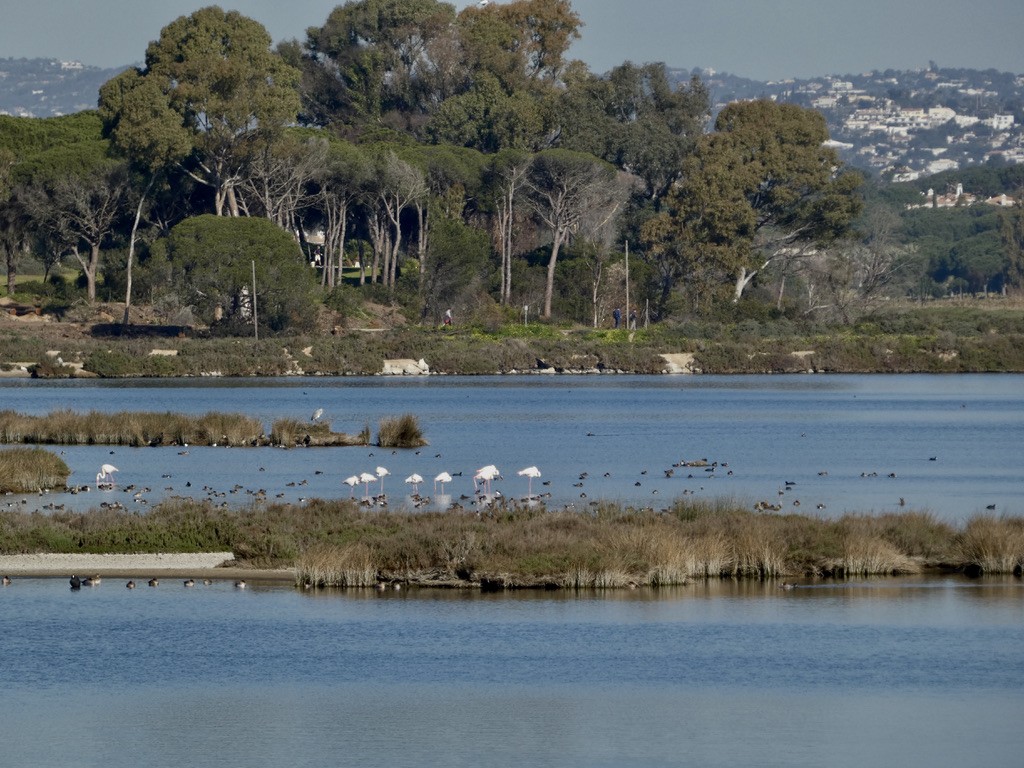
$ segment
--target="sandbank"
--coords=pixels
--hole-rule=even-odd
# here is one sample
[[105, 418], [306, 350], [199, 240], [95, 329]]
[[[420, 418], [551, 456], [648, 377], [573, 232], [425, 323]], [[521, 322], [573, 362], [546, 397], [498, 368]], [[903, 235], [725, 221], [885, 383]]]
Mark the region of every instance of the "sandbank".
[[202, 577], [214, 579], [239, 579], [262, 581], [294, 582], [295, 574], [293, 569], [262, 570], [237, 566], [232, 552], [207, 553], [65, 554], [47, 553], [0, 555], [0, 575], [31, 577], [45, 577], [98, 575], [113, 578], [175, 578]]

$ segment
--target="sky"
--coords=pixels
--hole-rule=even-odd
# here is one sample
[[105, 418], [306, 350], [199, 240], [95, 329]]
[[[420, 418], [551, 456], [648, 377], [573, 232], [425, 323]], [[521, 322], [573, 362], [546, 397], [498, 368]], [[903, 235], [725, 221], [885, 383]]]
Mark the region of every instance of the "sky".
[[[939, 66], [1000, 70], [1024, 75], [1024, 0], [573, 0], [573, 6], [584, 22], [582, 36], [569, 53], [601, 73], [627, 60], [637, 63], [661, 61], [671, 67], [713, 69], [758, 80], [773, 80], [849, 74], [888, 69], [922, 69], [934, 60]], [[200, 0], [0, 0], [0, 58], [40, 57], [73, 60], [102, 68], [141, 63], [148, 42], [158, 37], [162, 26], [213, 1]], [[236, 10], [263, 23], [275, 42], [295, 38], [302, 40], [308, 27], [322, 25], [339, 0], [221, 0], [220, 7]], [[463, 0], [455, 1], [457, 9], [468, 4]]]

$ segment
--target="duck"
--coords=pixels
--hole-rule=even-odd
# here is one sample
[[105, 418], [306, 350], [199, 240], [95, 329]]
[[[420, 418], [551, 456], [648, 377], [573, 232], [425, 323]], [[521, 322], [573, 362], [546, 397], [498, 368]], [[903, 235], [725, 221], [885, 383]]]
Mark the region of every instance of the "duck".
[[193, 579], [189, 578], [183, 582], [184, 587], [189, 588], [194, 587], [195, 583]]
[[129, 580], [126, 584], [126, 588], [129, 589], [134, 589], [136, 588], [136, 584], [133, 580]]
[[82, 580], [76, 575], [72, 575], [69, 581], [72, 590], [77, 590], [81, 588], [82, 584]]
[[151, 578], [148, 582], [148, 586], [153, 587], [157, 587], [159, 583], [158, 579], [154, 577], [155, 578]]
[[245, 589], [246, 587], [246, 582], [243, 580], [237, 580], [234, 585], [236, 589]]
[[7, 575], [3, 576], [2, 581], [3, 586], [9, 586], [12, 582], [11, 578]]

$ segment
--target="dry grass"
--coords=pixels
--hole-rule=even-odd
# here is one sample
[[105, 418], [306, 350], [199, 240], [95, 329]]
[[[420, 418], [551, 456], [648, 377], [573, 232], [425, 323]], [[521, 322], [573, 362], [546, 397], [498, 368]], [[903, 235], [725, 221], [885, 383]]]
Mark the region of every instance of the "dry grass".
[[39, 448], [13, 448], [0, 450], [0, 493], [31, 493], [53, 489], [63, 490], [71, 471], [62, 459], [49, 451]]
[[967, 523], [964, 530], [957, 538], [956, 547], [958, 558], [970, 572], [991, 574], [1006, 573], [1020, 573], [1024, 565], [1024, 518], [999, 518], [987, 515], [973, 518]]
[[417, 418], [411, 414], [404, 414], [400, 416], [381, 419], [378, 426], [378, 434], [377, 443], [378, 447], [403, 448], [411, 448], [424, 446], [428, 443], [424, 438]]
[[292, 419], [278, 419], [273, 423], [270, 437], [273, 444], [288, 447], [293, 447], [302, 445], [318, 447], [327, 446], [345, 446], [368, 445], [368, 437], [365, 431], [357, 435], [333, 432], [328, 423], [313, 423]]

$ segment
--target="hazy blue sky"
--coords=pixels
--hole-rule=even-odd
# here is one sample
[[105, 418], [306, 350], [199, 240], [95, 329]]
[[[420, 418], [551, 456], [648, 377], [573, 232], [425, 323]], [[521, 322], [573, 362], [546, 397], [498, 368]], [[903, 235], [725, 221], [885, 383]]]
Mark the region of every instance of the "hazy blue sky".
[[[600, 72], [628, 59], [635, 62], [662, 61], [681, 68], [710, 67], [759, 80], [861, 72], [876, 69], [917, 69], [934, 60], [941, 66], [958, 66], [1024, 73], [1024, 0], [574, 0], [573, 5], [586, 24], [572, 54]], [[0, 56], [74, 59], [96, 66], [118, 66], [141, 61], [147, 45], [170, 20], [210, 3], [199, 0], [0, 0]], [[225, 0], [220, 6], [239, 11], [263, 23], [276, 41], [303, 36], [306, 27], [322, 25], [337, 0]]]

